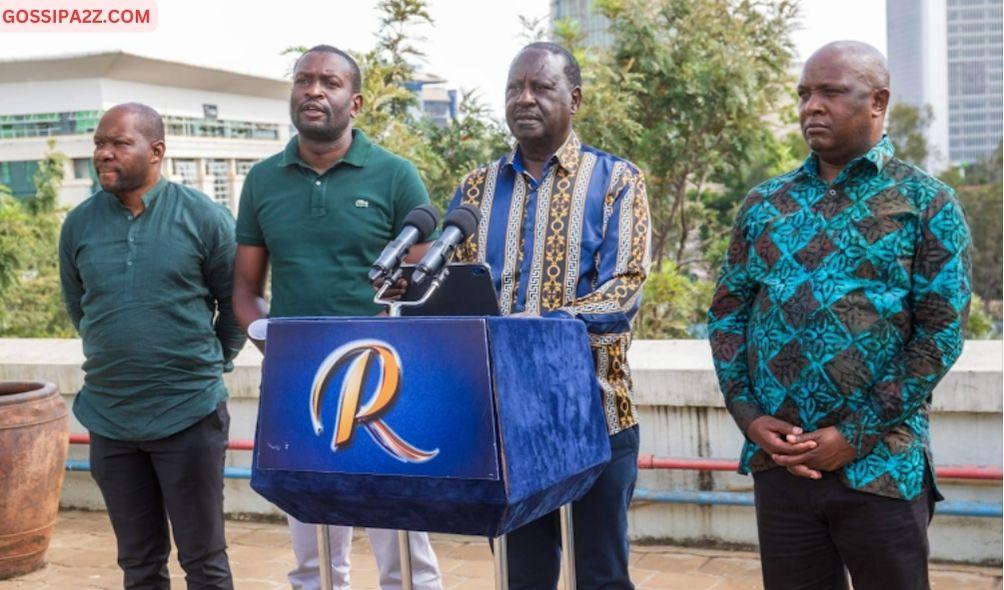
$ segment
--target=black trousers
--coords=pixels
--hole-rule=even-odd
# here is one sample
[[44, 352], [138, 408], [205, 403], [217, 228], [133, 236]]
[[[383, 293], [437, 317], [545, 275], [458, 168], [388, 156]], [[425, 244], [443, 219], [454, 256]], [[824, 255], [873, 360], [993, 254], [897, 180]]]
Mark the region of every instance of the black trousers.
[[847, 488], [834, 473], [825, 473], [820, 481], [793, 476], [781, 467], [754, 474], [754, 491], [763, 576], [765, 590], [847, 590], [848, 584], [844, 568], [850, 573], [855, 590], [925, 590], [929, 589], [927, 560], [929, 551], [927, 529], [934, 510], [934, 494], [929, 484], [918, 498], [908, 501], [869, 494]]
[[91, 432], [90, 456], [92, 475], [101, 490], [117, 541], [118, 563], [124, 573], [124, 588], [130, 590], [166, 590], [170, 588], [167, 562], [171, 549], [168, 528], [169, 519], [188, 589], [233, 589], [226, 549], [223, 510], [223, 471], [230, 416], [223, 401], [215, 411], [189, 428], [165, 438], [149, 441], [118, 441]]
[[[629, 573], [629, 552], [627, 512], [636, 482], [639, 445], [639, 427], [633, 426], [610, 437], [611, 460], [586, 494], [572, 505], [573, 535], [577, 589], [582, 590], [634, 590]], [[552, 590], [557, 588], [560, 571], [561, 543], [559, 513], [555, 511], [521, 527], [507, 536], [509, 582], [511, 590]]]

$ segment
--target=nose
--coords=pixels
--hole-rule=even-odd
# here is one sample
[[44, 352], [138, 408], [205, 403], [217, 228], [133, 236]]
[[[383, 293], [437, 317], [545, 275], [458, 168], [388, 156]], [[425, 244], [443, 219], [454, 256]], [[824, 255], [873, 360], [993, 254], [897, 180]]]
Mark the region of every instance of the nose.
[[319, 80], [316, 80], [309, 84], [305, 90], [305, 96], [308, 98], [319, 98], [324, 96], [321, 83]]
[[814, 92], [811, 92], [805, 101], [803, 107], [804, 114], [811, 115], [820, 114], [825, 111], [825, 103], [818, 93]]
[[99, 162], [106, 161], [113, 159], [113, 151], [105, 145], [99, 147], [95, 147], [94, 154], [94, 158], [95, 162]]
[[522, 89], [517, 97], [517, 104], [522, 105], [532, 105], [536, 103], [535, 96], [530, 86], [531, 85], [525, 85]]

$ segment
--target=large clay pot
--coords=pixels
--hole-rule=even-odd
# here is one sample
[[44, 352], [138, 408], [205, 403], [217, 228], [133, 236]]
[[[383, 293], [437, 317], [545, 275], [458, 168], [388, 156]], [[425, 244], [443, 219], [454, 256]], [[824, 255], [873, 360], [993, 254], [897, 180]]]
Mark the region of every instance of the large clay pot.
[[0, 580], [34, 571], [41, 567], [57, 515], [68, 447], [69, 418], [65, 404], [53, 384], [33, 382], [0, 382]]

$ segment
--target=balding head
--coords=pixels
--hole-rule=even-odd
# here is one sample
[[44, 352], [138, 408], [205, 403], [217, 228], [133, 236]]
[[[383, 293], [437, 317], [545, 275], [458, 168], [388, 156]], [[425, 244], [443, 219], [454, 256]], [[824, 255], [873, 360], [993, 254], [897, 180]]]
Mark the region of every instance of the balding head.
[[825, 45], [812, 54], [806, 63], [806, 67], [815, 60], [833, 60], [841, 62], [867, 84], [869, 90], [877, 90], [890, 87], [890, 78], [886, 58], [881, 52], [874, 47], [863, 42], [846, 40], [833, 42]]
[[142, 103], [131, 102], [117, 105], [107, 111], [105, 117], [111, 116], [132, 115], [135, 127], [149, 142], [164, 141], [165, 133], [163, 120], [160, 114], [152, 108]]
[[102, 116], [94, 135], [94, 163], [102, 188], [122, 199], [134, 201], [156, 184], [160, 177], [160, 169], [165, 152], [164, 125], [160, 115], [150, 107], [139, 103], [125, 103], [111, 108]]
[[804, 136], [810, 148], [819, 157], [825, 180], [829, 180], [850, 161], [864, 154], [881, 139], [886, 111], [889, 99], [889, 75], [884, 56], [874, 48], [864, 43], [852, 41], [840, 41], [826, 45], [814, 53], [805, 64], [798, 86], [800, 122]]

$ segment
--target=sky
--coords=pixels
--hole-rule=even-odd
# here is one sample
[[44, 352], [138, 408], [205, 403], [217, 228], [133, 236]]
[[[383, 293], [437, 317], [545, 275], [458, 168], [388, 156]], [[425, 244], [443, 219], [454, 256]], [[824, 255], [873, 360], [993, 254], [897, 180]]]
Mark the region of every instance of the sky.
[[[7, 33], [0, 35], [0, 57], [10, 59], [59, 54], [122, 50], [147, 56], [272, 77], [285, 77], [292, 58], [279, 55], [286, 47], [324, 43], [363, 52], [375, 45], [378, 15], [372, 2], [289, 0], [273, 3], [238, 3], [221, 0], [157, 0], [159, 20], [155, 31], [128, 33]], [[519, 17], [547, 18], [550, 0], [429, 0], [430, 12], [436, 24], [418, 31], [425, 38], [418, 45], [427, 53], [423, 69], [446, 78], [452, 88], [477, 89], [480, 97], [497, 114], [501, 114], [504, 77], [513, 54], [525, 43]], [[803, 61], [812, 51], [827, 42], [840, 39], [853, 39], [868, 42], [885, 51], [885, 0], [800, 0], [800, 23], [793, 37], [799, 60]]]

